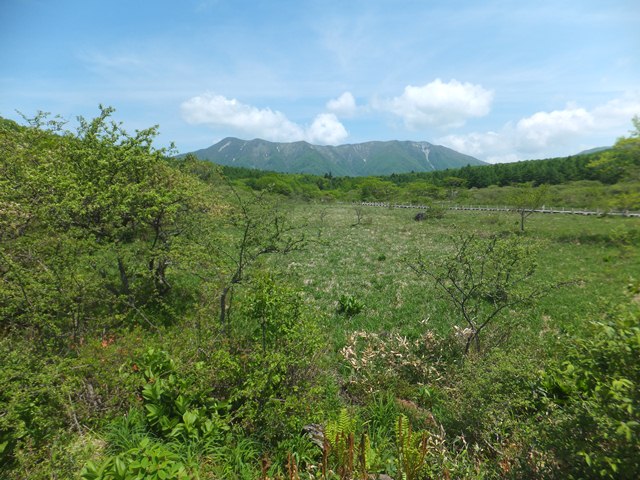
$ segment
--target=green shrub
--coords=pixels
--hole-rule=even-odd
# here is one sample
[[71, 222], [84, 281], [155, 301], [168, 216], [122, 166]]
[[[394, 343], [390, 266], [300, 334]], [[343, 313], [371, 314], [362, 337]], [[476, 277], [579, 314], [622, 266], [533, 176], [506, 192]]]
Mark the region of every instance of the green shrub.
[[447, 210], [443, 206], [439, 205], [432, 204], [425, 212], [426, 219], [441, 219], [445, 217]]
[[131, 376], [138, 377], [141, 382], [142, 410], [132, 409], [126, 417], [114, 419], [107, 429], [107, 447], [111, 455], [98, 466], [92, 462], [87, 463], [82, 473], [83, 478], [101, 480], [137, 478], [192, 478], [192, 473], [199, 469], [199, 457], [215, 452], [226, 440], [229, 429], [228, 405], [214, 398], [211, 385], [206, 385], [200, 377], [205, 376], [205, 362], [196, 362], [181, 370], [166, 351], [149, 347], [145, 352], [133, 361], [128, 363], [122, 374], [125, 379]]
[[151, 430], [160, 438], [185, 442], [208, 443], [222, 441], [224, 434], [228, 429], [228, 405], [215, 399], [212, 395], [211, 387], [202, 389], [195, 377], [206, 368], [204, 362], [195, 362], [192, 371], [185, 373], [177, 371], [173, 361], [166, 352], [150, 348], [139, 361], [139, 367], [146, 381], [142, 391], [147, 422]]
[[364, 303], [359, 300], [353, 296], [348, 294], [344, 294], [339, 297], [338, 303], [337, 312], [346, 316], [351, 317], [361, 312], [364, 308]]
[[177, 454], [173, 452], [162, 443], [155, 442], [145, 437], [137, 446], [120, 455], [108, 458], [100, 467], [89, 461], [80, 474], [83, 480], [127, 480], [140, 479], [159, 480], [164, 479], [189, 480], [193, 477]]
[[[536, 358], [540, 352], [524, 347], [507, 350], [495, 349], [455, 367], [445, 373], [447, 385], [438, 392], [447, 394], [433, 407], [446, 432], [464, 439], [465, 444], [473, 447], [474, 457], [483, 461], [485, 470], [492, 470], [501, 479], [518, 471], [514, 478], [525, 478], [532, 470], [530, 463], [538, 460], [541, 454], [539, 443], [536, 437], [535, 418], [544, 411], [538, 391], [538, 376], [542, 363]], [[536, 474], [544, 476], [544, 471]]]
[[6, 337], [0, 340], [0, 356], [2, 363], [0, 370], [0, 472], [4, 475], [13, 470], [25, 472], [27, 468], [22, 462], [35, 464], [42, 463], [52, 466], [51, 451], [59, 447], [59, 442], [69, 442], [67, 431], [78, 430], [77, 418], [71, 398], [80, 387], [80, 379], [73, 377], [72, 362], [58, 358], [52, 359], [40, 356], [33, 344], [14, 338]]
[[565, 358], [544, 372], [541, 381], [542, 387], [547, 396], [550, 413], [549, 422], [544, 425], [548, 446], [558, 452], [559, 469], [564, 473], [577, 477], [640, 478], [640, 362], [640, 310], [636, 306], [621, 308], [609, 315], [602, 321], [592, 323], [588, 337], [572, 339]]
[[237, 407], [236, 415], [248, 433], [254, 433], [262, 440], [273, 446], [288, 436], [299, 433], [303, 425], [321, 418], [323, 405], [332, 396], [327, 394], [320, 361], [324, 340], [311, 313], [306, 307], [299, 291], [266, 275], [256, 275], [253, 279], [248, 292], [241, 302], [241, 309], [245, 314], [241, 327], [244, 332], [244, 353], [241, 365], [241, 377], [236, 389], [232, 392], [231, 399]]

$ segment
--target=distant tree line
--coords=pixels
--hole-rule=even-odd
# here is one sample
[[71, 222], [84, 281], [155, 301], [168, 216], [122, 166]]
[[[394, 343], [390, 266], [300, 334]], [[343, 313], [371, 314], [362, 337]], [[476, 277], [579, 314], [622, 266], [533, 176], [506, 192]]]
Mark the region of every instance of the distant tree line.
[[343, 190], [354, 183], [359, 184], [366, 178], [378, 178], [385, 181], [389, 181], [399, 186], [418, 181], [423, 181], [444, 187], [450, 177], [462, 178], [468, 188], [484, 188], [492, 185], [503, 186], [521, 183], [547, 184], [554, 185], [573, 181], [594, 180], [610, 184], [615, 183], [623, 177], [623, 171], [605, 172], [593, 167], [605, 153], [603, 152], [589, 154], [540, 160], [534, 160], [478, 166], [466, 166], [461, 168], [441, 170], [430, 172], [418, 172], [396, 173], [387, 176], [373, 177], [333, 177], [329, 171], [323, 176], [307, 174], [283, 174], [241, 167], [223, 166], [222, 171], [229, 178], [235, 180], [243, 179], [256, 181], [267, 176], [284, 176], [296, 178], [299, 182], [316, 184], [320, 190], [338, 189]]
[[614, 183], [619, 180], [620, 176], [605, 175], [590, 166], [596, 160], [600, 157], [600, 153], [589, 154], [540, 160], [534, 160], [478, 166], [468, 166], [457, 169], [450, 169], [432, 172], [393, 174], [386, 178], [399, 185], [418, 180], [425, 180], [438, 185], [444, 185], [447, 178], [452, 177], [462, 178], [468, 188], [485, 188], [492, 185], [505, 186], [521, 183], [532, 182], [537, 185], [544, 184], [555, 185], [573, 181], [590, 180], [596, 180], [605, 183]]

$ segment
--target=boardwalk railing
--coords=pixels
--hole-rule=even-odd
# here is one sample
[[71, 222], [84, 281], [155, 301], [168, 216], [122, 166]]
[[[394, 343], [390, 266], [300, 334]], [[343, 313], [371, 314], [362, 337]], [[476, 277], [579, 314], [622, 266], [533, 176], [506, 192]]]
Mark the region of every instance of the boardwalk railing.
[[[624, 211], [597, 209], [593, 210], [559, 207], [551, 207], [544, 206], [531, 210], [535, 213], [552, 214], [567, 214], [597, 216], [611, 216], [634, 217], [640, 218], [640, 212], [634, 211]], [[458, 205], [451, 205], [437, 204], [438, 207], [450, 210], [493, 211], [515, 212], [520, 209], [508, 206], [480, 206]], [[429, 210], [430, 206], [426, 205], [412, 204], [398, 204], [386, 202], [351, 202], [352, 205], [356, 205], [376, 207]]]

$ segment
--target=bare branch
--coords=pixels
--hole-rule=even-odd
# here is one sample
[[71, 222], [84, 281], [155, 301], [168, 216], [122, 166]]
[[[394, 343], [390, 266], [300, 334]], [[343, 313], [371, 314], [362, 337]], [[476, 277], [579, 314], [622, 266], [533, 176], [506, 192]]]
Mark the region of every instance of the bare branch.
[[479, 337], [481, 332], [507, 310], [528, 304], [559, 285], [528, 286], [530, 281], [536, 270], [536, 265], [532, 250], [519, 236], [501, 238], [495, 235], [487, 239], [479, 238], [473, 235], [454, 237], [456, 247], [453, 253], [444, 259], [432, 261], [428, 265], [420, 255], [416, 264], [409, 264], [410, 268], [420, 276], [426, 277], [434, 282], [441, 296], [450, 302], [471, 330], [471, 335], [466, 339], [465, 354], [474, 343], [479, 350]]

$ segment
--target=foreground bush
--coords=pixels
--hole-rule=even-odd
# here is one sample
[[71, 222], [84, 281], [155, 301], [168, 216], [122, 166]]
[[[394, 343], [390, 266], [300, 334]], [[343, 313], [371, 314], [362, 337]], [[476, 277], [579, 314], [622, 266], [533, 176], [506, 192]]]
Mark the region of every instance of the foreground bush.
[[567, 472], [576, 477], [640, 478], [640, 361], [640, 310], [636, 302], [630, 307], [620, 308], [606, 316], [603, 320], [591, 323], [588, 337], [573, 341], [564, 360], [546, 371], [542, 379], [542, 385], [547, 396], [550, 417], [545, 429], [549, 443], [548, 448], [557, 453], [559, 471]]

